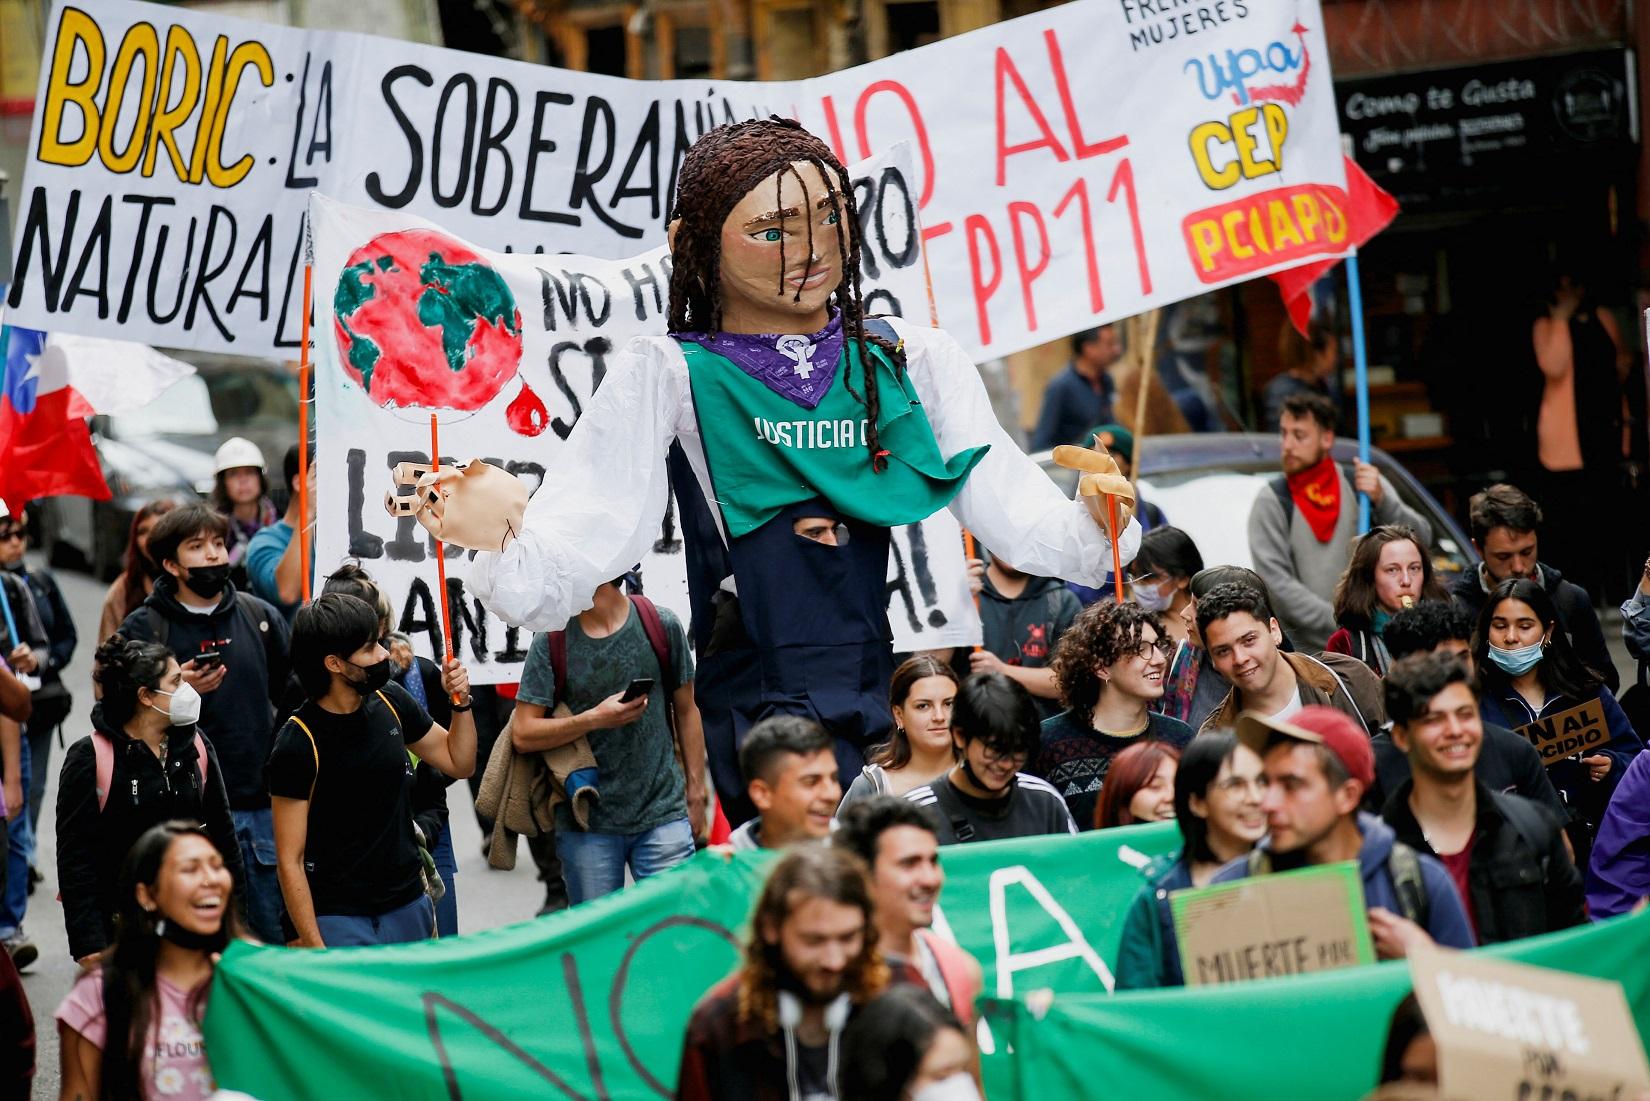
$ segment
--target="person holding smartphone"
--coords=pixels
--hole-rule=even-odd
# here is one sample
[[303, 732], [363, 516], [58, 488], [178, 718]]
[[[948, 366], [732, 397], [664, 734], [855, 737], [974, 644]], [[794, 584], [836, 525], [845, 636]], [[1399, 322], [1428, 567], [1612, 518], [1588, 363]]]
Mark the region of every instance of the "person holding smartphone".
[[555, 841], [571, 904], [616, 891], [624, 885], [626, 867], [637, 881], [689, 859], [708, 828], [704, 738], [693, 694], [694, 668], [683, 626], [669, 610], [654, 606], [639, 594], [626, 598], [617, 579], [597, 587], [591, 607], [569, 621], [564, 631], [536, 635], [524, 666], [510, 730], [515, 750], [526, 753], [550, 750], [586, 738], [597, 763], [599, 800], [589, 815], [588, 829], [580, 829], [567, 802], [556, 805]]

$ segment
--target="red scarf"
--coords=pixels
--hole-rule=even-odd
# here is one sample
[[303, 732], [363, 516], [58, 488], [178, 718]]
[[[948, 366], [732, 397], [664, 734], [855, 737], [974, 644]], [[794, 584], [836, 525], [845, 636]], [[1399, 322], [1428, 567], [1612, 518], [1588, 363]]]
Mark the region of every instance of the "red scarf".
[[1301, 472], [1286, 476], [1291, 497], [1296, 507], [1308, 522], [1318, 542], [1328, 544], [1334, 533], [1341, 508], [1341, 484], [1338, 470], [1331, 457], [1326, 455], [1319, 463]]

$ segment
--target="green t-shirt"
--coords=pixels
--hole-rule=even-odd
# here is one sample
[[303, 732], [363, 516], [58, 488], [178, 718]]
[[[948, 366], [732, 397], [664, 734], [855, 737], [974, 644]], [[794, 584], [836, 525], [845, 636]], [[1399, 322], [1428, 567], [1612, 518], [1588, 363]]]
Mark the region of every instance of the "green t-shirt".
[[864, 374], [852, 341], [847, 341], [829, 389], [816, 408], [808, 410], [781, 396], [725, 358], [690, 342], [681, 343], [712, 486], [730, 538], [747, 535], [793, 504], [820, 496], [850, 518], [886, 528], [920, 522], [947, 505], [990, 445], [966, 449], [948, 458], [941, 454], [933, 429], [906, 373], [896, 375], [880, 349], [872, 348], [871, 358], [878, 373], [879, 440], [888, 454], [885, 470], [875, 474], [866, 445], [866, 409], [848, 388], [849, 375], [862, 395]]
[[[633, 609], [621, 629], [604, 638], [590, 638], [574, 617], [567, 626], [566, 701], [557, 700], [547, 634], [536, 634], [522, 671], [517, 700], [551, 710], [562, 701], [576, 714], [589, 710], [606, 698], [625, 689], [632, 679], [650, 677], [656, 681], [641, 719], [622, 727], [592, 732], [587, 736], [598, 765], [600, 798], [590, 820], [590, 833], [636, 834], [687, 817], [684, 784], [667, 718], [667, 685], [637, 612]], [[693, 666], [684, 630], [672, 611], [659, 607], [674, 667], [669, 678], [680, 686], [693, 681]], [[566, 802], [556, 807], [556, 829], [578, 829]]]

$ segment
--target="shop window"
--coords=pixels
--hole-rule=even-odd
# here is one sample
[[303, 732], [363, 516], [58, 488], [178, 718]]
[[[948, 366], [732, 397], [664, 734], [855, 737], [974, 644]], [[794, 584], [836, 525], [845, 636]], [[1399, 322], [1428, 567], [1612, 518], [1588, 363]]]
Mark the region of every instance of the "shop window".
[[938, 0], [914, 0], [914, 2], [888, 3], [885, 8], [887, 22], [888, 44], [888, 53], [899, 52], [931, 43], [940, 37], [940, 16]]
[[711, 12], [708, 6], [671, 6], [657, 12], [655, 19], [655, 37], [658, 77], [662, 79], [722, 79], [725, 75], [725, 54], [723, 36], [711, 21]]
[[635, 79], [644, 77], [642, 38], [628, 32], [628, 28], [636, 9], [627, 6], [622, 8], [607, 8], [597, 11], [570, 13], [550, 21], [549, 28], [560, 56], [569, 69]]

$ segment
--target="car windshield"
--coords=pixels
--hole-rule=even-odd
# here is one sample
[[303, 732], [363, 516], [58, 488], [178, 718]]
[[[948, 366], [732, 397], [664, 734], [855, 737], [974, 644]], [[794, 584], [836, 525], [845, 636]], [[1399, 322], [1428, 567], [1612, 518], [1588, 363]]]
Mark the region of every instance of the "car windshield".
[[[1205, 563], [1254, 567], [1248, 541], [1248, 517], [1256, 497], [1268, 488], [1277, 471], [1275, 459], [1227, 462], [1221, 466], [1157, 472], [1138, 481], [1141, 497], [1164, 511], [1170, 523], [1185, 531], [1195, 542]], [[1408, 481], [1382, 456], [1376, 455], [1377, 465], [1408, 506], [1428, 518], [1434, 529], [1432, 552], [1434, 568], [1444, 585], [1471, 564], [1470, 554], [1450, 535], [1434, 504], [1415, 493]], [[1044, 464], [1052, 479], [1068, 494], [1074, 492], [1077, 474], [1048, 464]]]

